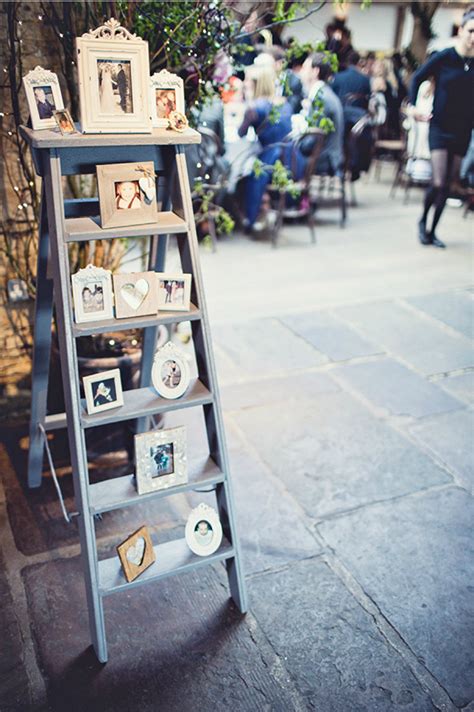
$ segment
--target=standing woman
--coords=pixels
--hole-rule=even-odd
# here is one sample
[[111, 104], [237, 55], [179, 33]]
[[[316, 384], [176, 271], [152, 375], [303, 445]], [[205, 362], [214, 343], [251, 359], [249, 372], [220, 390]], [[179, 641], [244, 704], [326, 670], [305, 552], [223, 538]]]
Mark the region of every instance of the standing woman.
[[[423, 213], [419, 223], [419, 239], [422, 244], [444, 248], [445, 244], [437, 237], [435, 231], [443, 211], [452, 181], [458, 179], [461, 161], [467, 150], [469, 144], [474, 122], [474, 5], [464, 13], [455, 46], [436, 53], [415, 73], [412, 80], [410, 94], [411, 112], [417, 119], [430, 121], [429, 136], [429, 143], [433, 173], [432, 182], [426, 193]], [[420, 84], [431, 77], [435, 82], [435, 89], [432, 116], [418, 117], [415, 105]], [[434, 207], [433, 219], [429, 230], [427, 226], [428, 215], [432, 206]]]

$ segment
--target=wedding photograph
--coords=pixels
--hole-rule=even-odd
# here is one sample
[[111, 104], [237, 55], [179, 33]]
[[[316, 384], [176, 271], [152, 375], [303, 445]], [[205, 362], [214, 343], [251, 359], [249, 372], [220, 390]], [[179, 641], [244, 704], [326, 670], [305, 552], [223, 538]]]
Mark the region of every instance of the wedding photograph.
[[97, 59], [97, 68], [99, 80], [99, 91], [100, 109], [103, 114], [129, 114], [133, 113], [133, 106], [131, 86], [131, 60]]
[[159, 308], [166, 310], [184, 311], [189, 309], [190, 303], [191, 275], [185, 274], [169, 274], [159, 273]]
[[174, 389], [180, 384], [181, 378], [181, 371], [176, 361], [172, 360], [168, 360], [163, 364], [162, 369], [161, 375], [163, 383], [166, 387]]
[[136, 483], [138, 494], [140, 495], [186, 483], [188, 478], [187, 465], [186, 430], [185, 426], [176, 427], [136, 434], [134, 437], [135, 445], [136, 469]]
[[150, 457], [152, 461], [152, 477], [159, 477], [172, 474], [174, 471], [174, 449], [173, 444], [171, 441], [170, 443], [162, 444], [150, 447]]

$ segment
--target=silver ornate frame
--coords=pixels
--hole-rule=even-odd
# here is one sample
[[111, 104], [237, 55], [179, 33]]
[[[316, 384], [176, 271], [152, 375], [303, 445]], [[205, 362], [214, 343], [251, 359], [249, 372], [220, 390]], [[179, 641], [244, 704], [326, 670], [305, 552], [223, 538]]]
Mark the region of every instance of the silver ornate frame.
[[[135, 435], [136, 480], [137, 490], [139, 495], [184, 484], [188, 481], [186, 443], [186, 429], [183, 425], [173, 428], [148, 432]], [[168, 475], [153, 477], [150, 453], [150, 447], [163, 444], [173, 443], [173, 472]]]

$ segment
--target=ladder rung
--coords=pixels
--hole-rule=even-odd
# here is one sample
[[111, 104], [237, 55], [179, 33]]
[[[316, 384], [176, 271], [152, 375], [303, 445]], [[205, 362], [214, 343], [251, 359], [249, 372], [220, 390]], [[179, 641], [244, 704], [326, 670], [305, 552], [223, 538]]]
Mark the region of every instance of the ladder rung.
[[67, 427], [66, 413], [56, 413], [58, 414], [46, 415], [44, 425], [46, 431], [56, 430]]
[[125, 238], [130, 237], [131, 231], [134, 237], [140, 237], [154, 235], [179, 234], [188, 232], [188, 226], [186, 221], [171, 211], [166, 211], [158, 214], [158, 218], [157, 222], [133, 227], [128, 226], [124, 227], [105, 228], [100, 227], [100, 218], [89, 216], [85, 217], [69, 218], [65, 220], [64, 235], [65, 242], [77, 242], [102, 239]]
[[154, 546], [156, 561], [137, 578], [131, 582], [127, 582], [122, 571], [118, 555], [98, 562], [99, 576], [99, 592], [103, 596], [122, 590], [142, 585], [175, 574], [187, 572], [202, 566], [235, 557], [235, 550], [227, 539], [223, 538], [221, 545], [215, 553], [207, 557], [197, 556], [188, 547], [185, 539], [176, 540]]
[[101, 321], [78, 324], [73, 323], [73, 335], [77, 337], [119, 331], [157, 326], [161, 324], [168, 324], [186, 321], [192, 321], [201, 319], [201, 311], [192, 303], [189, 311], [161, 311], [156, 315], [145, 316], [126, 319], [110, 319]]
[[144, 417], [164, 412], [209, 404], [214, 400], [211, 392], [196, 378], [190, 385], [187, 392], [181, 398], [174, 400], [165, 399], [159, 396], [153, 388], [140, 388], [123, 392], [124, 402], [122, 406], [91, 415], [86, 413], [84, 399], [82, 403], [83, 410], [81, 416], [81, 423], [84, 428], [95, 427], [110, 423]]
[[219, 483], [224, 481], [224, 474], [209, 456], [200, 461], [189, 464], [188, 483], [140, 495], [137, 492], [133, 475], [128, 475], [105, 480], [97, 483], [91, 484], [89, 488], [89, 494], [90, 510], [92, 514], [100, 513], [136, 504], [140, 504], [151, 499], [168, 496], [200, 488], [207, 489]]

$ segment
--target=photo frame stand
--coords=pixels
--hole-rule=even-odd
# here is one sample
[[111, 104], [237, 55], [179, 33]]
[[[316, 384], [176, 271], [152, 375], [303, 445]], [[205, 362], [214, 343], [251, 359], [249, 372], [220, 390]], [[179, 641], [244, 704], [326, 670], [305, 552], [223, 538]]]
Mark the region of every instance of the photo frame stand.
[[[105, 596], [220, 561], [225, 561], [231, 596], [242, 614], [247, 611], [247, 599], [235, 522], [234, 506], [222, 414], [200, 266], [200, 261], [185, 154], [185, 144], [200, 143], [200, 134], [188, 128], [183, 134], [156, 128], [152, 134], [129, 135], [124, 146], [124, 135], [59, 135], [53, 131], [35, 131], [22, 125], [20, 131], [31, 147], [36, 171], [42, 179], [42, 193], [34, 331], [28, 486], [35, 489], [41, 485], [44, 453], [44, 432], [67, 427], [89, 618], [91, 640], [100, 663], [108, 660], [103, 601]], [[148, 270], [164, 271], [169, 234], [177, 234], [183, 272], [192, 274], [191, 308], [189, 312], [161, 312], [157, 315], [79, 324], [74, 323], [68, 251], [68, 243], [117, 237], [149, 237], [151, 246]], [[146, 432], [151, 415], [191, 406], [203, 407], [210, 456], [204, 462], [190, 463], [189, 482], [173, 488], [138, 496], [130, 475], [93, 484], [89, 482], [85, 429], [119, 420], [136, 420], [136, 432]], [[215, 491], [218, 511], [224, 534], [220, 548], [209, 557], [198, 557], [190, 551], [184, 538], [155, 546], [156, 561], [136, 580], [127, 583], [121, 572], [118, 556], [98, 561], [95, 520], [100, 513], [199, 488]], [[62, 188], [62, 176], [94, 173], [96, 164], [142, 161], [154, 159], [155, 169], [170, 177], [165, 182], [162, 211], [156, 224], [108, 230], [100, 228], [93, 217], [98, 214], [98, 203], [93, 200], [65, 200]], [[79, 336], [131, 328], [144, 328], [140, 388], [124, 392], [124, 405], [119, 408], [88, 416], [81, 402], [76, 340]], [[149, 387], [159, 325], [190, 321], [200, 377], [178, 402], [162, 399]], [[53, 293], [65, 402], [65, 413], [50, 415], [46, 413], [53, 313]]]

